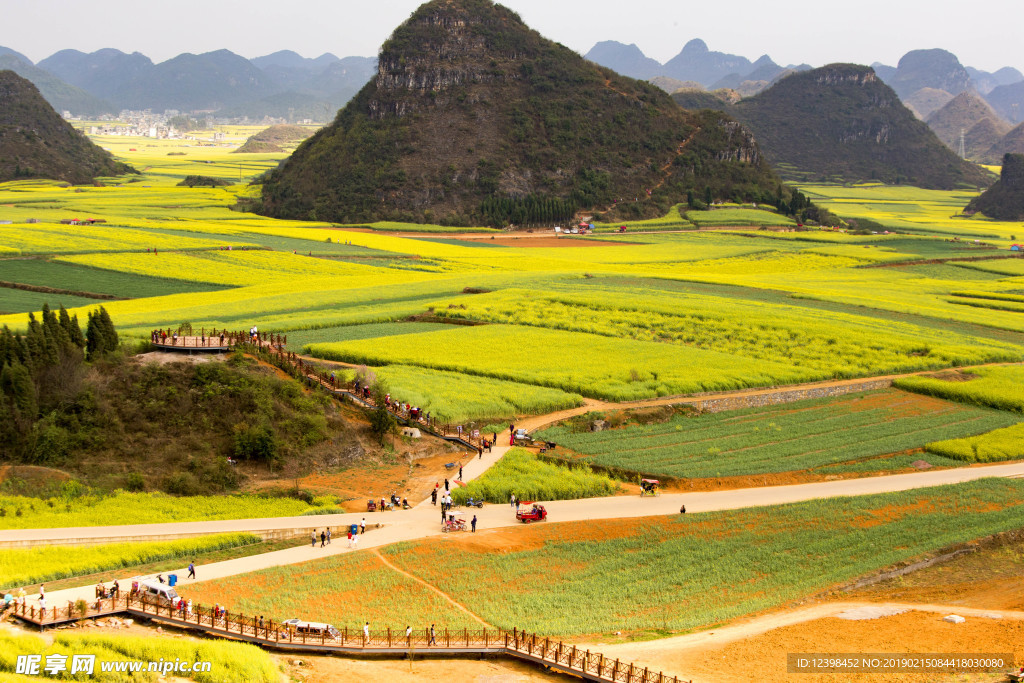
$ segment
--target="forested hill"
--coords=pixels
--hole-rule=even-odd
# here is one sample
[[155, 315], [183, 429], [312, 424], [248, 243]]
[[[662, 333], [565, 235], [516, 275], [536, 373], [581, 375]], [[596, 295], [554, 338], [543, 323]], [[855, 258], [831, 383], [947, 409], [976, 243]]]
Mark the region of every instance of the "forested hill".
[[307, 141], [264, 182], [262, 212], [273, 216], [351, 222], [389, 219], [464, 224], [486, 222], [500, 226], [517, 217], [535, 221], [569, 219], [577, 209], [607, 210], [616, 199], [642, 199], [620, 203], [616, 213], [640, 216], [662, 214], [694, 189], [703, 197], [708, 186], [715, 198], [776, 198], [779, 184], [750, 135], [726, 115], [683, 111], [658, 87], [621, 76], [586, 60], [528, 28], [515, 13], [488, 0], [436, 0], [420, 7], [382, 46], [377, 76], [340, 112], [334, 122]]
[[941, 142], [925, 123], [916, 119], [901, 102], [893, 90], [879, 79], [870, 67], [847, 64], [834, 64], [824, 67], [788, 76], [760, 94], [731, 105], [722, 102], [720, 109], [734, 116], [752, 131], [772, 165], [809, 180], [875, 181], [906, 184], [935, 189], [988, 186], [993, 179], [982, 168], [961, 159]]
[[91, 182], [95, 177], [117, 175], [131, 169], [125, 165], [114, 161], [110, 154], [91, 142], [60, 117], [40, 94], [33, 84], [9, 70], [0, 72], [0, 182], [25, 178], [47, 178], [79, 184]]
[[1011, 221], [1024, 220], [1024, 154], [1007, 154], [1003, 157], [1001, 179], [984, 193], [972, 201], [967, 208], [968, 212], [980, 212], [989, 217], [998, 220]]

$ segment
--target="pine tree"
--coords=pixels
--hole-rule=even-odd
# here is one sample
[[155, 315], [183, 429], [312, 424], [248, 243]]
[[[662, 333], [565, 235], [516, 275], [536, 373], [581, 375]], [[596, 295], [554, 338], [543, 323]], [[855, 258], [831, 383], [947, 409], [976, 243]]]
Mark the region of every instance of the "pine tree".
[[59, 323], [62, 329], [67, 333], [70, 343], [80, 349], [84, 349], [85, 345], [85, 340], [80, 327], [78, 323], [77, 316], [71, 317], [63, 305], [61, 305], [59, 315]]
[[117, 350], [119, 346], [119, 337], [111, 318], [105, 308], [102, 305], [99, 310], [99, 314], [101, 325], [103, 331], [104, 349], [107, 352], [112, 352]]
[[88, 314], [88, 319], [85, 336], [86, 342], [86, 352], [89, 360], [94, 360], [101, 356], [104, 350], [104, 346], [102, 337], [103, 333], [98, 313], [90, 311]]
[[28, 369], [20, 363], [4, 365], [0, 375], [0, 389], [20, 416], [27, 420], [33, 420], [37, 417], [38, 405], [35, 386], [32, 381], [31, 375]]

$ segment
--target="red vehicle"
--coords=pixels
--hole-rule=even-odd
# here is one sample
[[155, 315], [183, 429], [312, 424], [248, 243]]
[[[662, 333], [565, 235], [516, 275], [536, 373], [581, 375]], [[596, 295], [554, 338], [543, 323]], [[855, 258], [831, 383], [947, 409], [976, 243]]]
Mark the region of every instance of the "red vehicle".
[[532, 507], [519, 510], [516, 514], [516, 519], [524, 523], [530, 523], [534, 521], [544, 521], [548, 515], [543, 505], [528, 502], [523, 505], [531, 505]]

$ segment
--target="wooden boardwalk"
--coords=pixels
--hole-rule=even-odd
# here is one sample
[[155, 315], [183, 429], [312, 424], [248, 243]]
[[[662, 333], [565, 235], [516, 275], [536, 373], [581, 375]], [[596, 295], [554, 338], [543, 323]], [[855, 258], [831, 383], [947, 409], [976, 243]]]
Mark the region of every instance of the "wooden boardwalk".
[[256, 617], [248, 617], [197, 606], [189, 612], [128, 595], [114, 598], [97, 599], [85, 604], [51, 607], [43, 611], [34, 606], [15, 606], [13, 615], [41, 629], [86, 619], [122, 614], [148, 619], [159, 624], [201, 631], [212, 636], [248, 642], [270, 650], [332, 654], [406, 657], [416, 655], [490, 655], [511, 657], [544, 666], [591, 681], [618, 683], [689, 683], [675, 676], [670, 676], [557, 641], [515, 629], [508, 631], [497, 629], [435, 629], [432, 636], [430, 629], [415, 629], [407, 637], [405, 629], [373, 628], [367, 639], [361, 629], [339, 629], [334, 637], [324, 632], [302, 633], [287, 625]]

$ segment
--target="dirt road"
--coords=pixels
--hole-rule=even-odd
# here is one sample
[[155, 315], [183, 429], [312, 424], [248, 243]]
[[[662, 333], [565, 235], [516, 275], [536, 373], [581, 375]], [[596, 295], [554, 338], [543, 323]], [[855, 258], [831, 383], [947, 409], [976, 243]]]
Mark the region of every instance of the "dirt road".
[[[295, 564], [330, 555], [361, 551], [394, 543], [440, 535], [440, 510], [428, 501], [411, 510], [285, 518], [196, 522], [169, 524], [29, 530], [9, 530], [0, 532], [0, 542], [30, 538], [36, 541], [101, 538], [107, 540], [142, 540], [162, 537], [170, 533], [199, 535], [232, 531], [263, 531], [269, 529], [300, 529], [304, 532], [329, 526], [336, 531], [334, 544], [325, 548], [306, 545], [264, 554], [213, 563], [197, 567], [198, 580], [210, 580], [288, 564]], [[689, 513], [783, 504], [808, 500], [882, 493], [970, 481], [987, 477], [1024, 477], [1024, 462], [857, 479], [773, 487], [662, 495], [655, 498], [624, 497], [598, 498], [546, 503], [550, 521], [576, 521], [630, 518], [677, 514], [684, 503]], [[461, 511], [467, 519], [475, 513], [479, 519], [479, 528], [488, 529], [518, 526], [514, 511], [510, 505], [487, 505], [482, 509]], [[364, 518], [367, 522], [367, 533], [361, 537], [358, 550], [349, 549], [341, 540], [343, 528]], [[51, 605], [90, 596], [91, 587], [53, 592]], [[489, 458], [498, 459], [507, 448], [495, 448]], [[483, 471], [488, 463], [477, 459], [476, 470]], [[475, 473], [467, 464], [465, 473], [467, 479]], [[124, 586], [131, 577], [117, 576]]]

